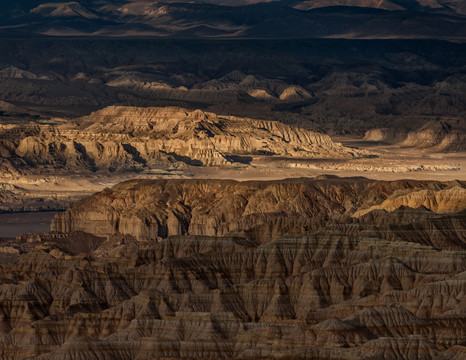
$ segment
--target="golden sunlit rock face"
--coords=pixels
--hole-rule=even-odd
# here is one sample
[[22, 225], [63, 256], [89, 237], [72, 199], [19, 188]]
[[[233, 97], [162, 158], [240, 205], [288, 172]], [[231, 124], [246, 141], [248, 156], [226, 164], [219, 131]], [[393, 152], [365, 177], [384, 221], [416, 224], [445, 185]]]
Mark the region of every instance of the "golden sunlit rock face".
[[78, 120], [76, 125], [65, 124], [58, 126], [30, 124], [6, 127], [0, 130], [3, 140], [0, 144], [0, 150], [6, 154], [2, 166], [6, 175], [13, 175], [21, 170], [34, 173], [38, 170], [43, 173], [50, 169], [55, 172], [91, 171], [123, 171], [149, 170], [153, 168], [162, 168], [179, 167], [185, 164], [212, 166], [249, 162], [244, 156], [260, 154], [302, 159], [328, 158], [333, 159], [348, 159], [369, 154], [369, 152], [345, 147], [335, 142], [327, 135], [274, 121], [216, 115], [198, 110], [194, 111], [180, 108], [152, 108], [118, 107], [112, 106], [96, 112]]
[[51, 230], [61, 232], [83, 231], [99, 236], [109, 236], [117, 234], [127, 234], [143, 240], [179, 235], [197, 235], [220, 236], [235, 235], [253, 232], [260, 236], [262, 231], [267, 241], [267, 234], [291, 234], [317, 230], [326, 219], [343, 217], [358, 218], [373, 211], [391, 212], [401, 208], [423, 209], [439, 214], [459, 212], [466, 208], [466, 185], [462, 182], [427, 182], [406, 181], [378, 182], [362, 178], [344, 179], [323, 177], [323, 179], [295, 179], [270, 182], [239, 182], [228, 180], [138, 180], [122, 183], [76, 203], [63, 213], [57, 215], [52, 223]]
[[466, 0], [0, 0], [0, 360], [466, 360]]
[[[142, 180], [123, 183], [78, 202], [53, 220], [51, 233], [24, 236], [9, 244], [12, 260], [1, 268], [0, 304], [2, 311], [0, 352], [3, 359], [140, 359], [213, 358], [260, 359], [280, 358], [313, 359], [461, 359], [465, 351], [463, 340], [466, 323], [463, 294], [466, 288], [466, 196], [463, 182], [403, 181], [381, 182], [360, 178], [320, 178], [262, 182], [243, 182], [211, 180]], [[452, 190], [456, 195], [454, 200], [444, 198]], [[404, 198], [417, 199], [406, 204]]]

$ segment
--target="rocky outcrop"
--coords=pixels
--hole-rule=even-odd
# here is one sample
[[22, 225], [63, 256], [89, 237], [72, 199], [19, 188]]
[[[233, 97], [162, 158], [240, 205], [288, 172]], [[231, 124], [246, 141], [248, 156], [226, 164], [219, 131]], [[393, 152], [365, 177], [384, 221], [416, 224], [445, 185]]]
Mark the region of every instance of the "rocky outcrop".
[[426, 124], [418, 130], [408, 133], [405, 140], [401, 144], [402, 146], [422, 148], [426, 148], [437, 151], [464, 151], [466, 148], [466, 138], [465, 134], [466, 126], [465, 121], [463, 120], [452, 121], [430, 122]]
[[312, 97], [312, 95], [307, 91], [301, 87], [297, 86], [291, 86], [287, 88], [279, 95], [280, 100], [290, 101], [291, 102], [295, 102], [304, 101]]
[[398, 138], [400, 137], [405, 138], [406, 134], [402, 134], [396, 133], [394, 129], [390, 128], [378, 128], [376, 129], [371, 129], [365, 132], [364, 136], [364, 140], [378, 142], [393, 142]]
[[[453, 183], [423, 182], [378, 182], [361, 179], [322, 178], [310, 180], [301, 179], [276, 182], [192, 181], [136, 181], [120, 184], [72, 207], [54, 226], [86, 226], [90, 230], [121, 226], [135, 235], [114, 234], [105, 238], [70, 229], [63, 233], [27, 235], [16, 240], [24, 245], [4, 244], [9, 256], [17, 259], [0, 265], [0, 355], [2, 359], [112, 359], [116, 360], [163, 359], [348, 359], [463, 359], [466, 322], [464, 295], [466, 288], [466, 212], [438, 214], [423, 207], [415, 209], [403, 206], [391, 212], [376, 210], [359, 217], [348, 216], [357, 209], [381, 202], [391, 194], [421, 191], [444, 191], [455, 187]], [[142, 223], [150, 233], [146, 240], [134, 238], [141, 233]], [[253, 223], [259, 228], [262, 238], [250, 230]], [[233, 226], [241, 222], [244, 231], [241, 235]], [[113, 223], [108, 222], [108, 214], [114, 212]]]
[[366, 131], [364, 140], [373, 141], [381, 141], [389, 143], [397, 143], [404, 147], [410, 147], [424, 149], [431, 151], [452, 152], [465, 150], [466, 139], [465, 135], [466, 131], [466, 127], [464, 119], [453, 119], [455, 118], [442, 121], [429, 121], [418, 129], [413, 131], [408, 131], [396, 130], [392, 128], [379, 128]]
[[345, 179], [324, 177], [313, 179], [295, 179], [280, 181], [239, 182], [227, 180], [136, 180], [122, 183], [74, 204], [64, 213], [57, 215], [52, 224], [52, 230], [60, 232], [84, 231], [99, 236], [109, 236], [115, 234], [128, 234], [140, 239], [163, 238], [174, 235], [199, 235], [216, 236], [239, 235], [247, 233], [254, 234], [260, 242], [271, 240], [267, 237], [278, 234], [311, 232], [330, 219], [364, 215], [374, 210], [392, 211], [404, 207], [418, 208], [423, 207], [438, 213], [453, 213], [466, 209], [466, 188], [463, 182], [433, 182], [405, 181], [379, 182], [361, 178]]
[[198, 110], [194, 111], [178, 108], [143, 108], [114, 106], [98, 111], [78, 120], [76, 125], [67, 124], [56, 126], [30, 124], [26, 126], [7, 126], [0, 129], [0, 152], [3, 162], [13, 168], [17, 164], [30, 169], [37, 167], [44, 171], [48, 168], [80, 171], [84, 170], [91, 171], [142, 170], [160, 167], [169, 168], [181, 164], [204, 165], [225, 165], [248, 162], [244, 155], [274, 155], [282, 157], [315, 158], [348, 158], [364, 155], [364, 151], [347, 148], [338, 143], [334, 143], [329, 136], [272, 121], [224, 116], [220, 116]]
[[457, 182], [458, 183], [452, 182], [451, 185], [444, 189], [435, 191], [436, 190], [418, 190], [407, 193], [396, 193], [390, 196], [379, 205], [375, 205], [367, 209], [357, 211], [355, 215], [358, 216], [377, 209], [382, 209], [391, 211], [404, 206], [414, 208], [425, 207], [438, 213], [451, 213], [460, 211], [466, 208], [466, 189], [463, 183]]

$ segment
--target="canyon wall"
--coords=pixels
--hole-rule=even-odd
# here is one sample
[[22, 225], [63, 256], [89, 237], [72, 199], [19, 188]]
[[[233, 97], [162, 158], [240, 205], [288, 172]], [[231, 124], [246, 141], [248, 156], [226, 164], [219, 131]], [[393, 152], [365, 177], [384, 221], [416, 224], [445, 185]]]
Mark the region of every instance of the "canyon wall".
[[77, 360], [208, 359], [267, 359], [360, 360], [393, 359], [438, 360], [463, 359], [466, 352], [466, 310], [464, 295], [466, 288], [466, 224], [464, 184], [460, 182], [406, 181], [380, 182], [359, 178], [346, 179], [323, 177], [316, 179], [297, 179], [268, 182], [244, 182], [209, 180], [132, 181], [120, 184], [77, 203], [55, 219], [52, 229], [63, 231], [23, 236], [4, 248], [11, 260], [0, 265], [0, 358], [5, 359]]
[[125, 182], [76, 203], [55, 218], [51, 230], [61, 232], [83, 231], [100, 236], [109, 236], [115, 234], [127, 234], [142, 239], [164, 238], [173, 235], [202, 235], [215, 236], [236, 235], [251, 232], [259, 234], [278, 233], [300, 233], [314, 230], [331, 218], [358, 217], [374, 210], [392, 211], [402, 207], [423, 208], [439, 213], [453, 213], [466, 209], [466, 187], [463, 182], [405, 181], [380, 182], [361, 178], [341, 179], [325, 176], [321, 178], [308, 179], [304, 178], [265, 182], [255, 181], [239, 182], [227, 180], [139, 180]]

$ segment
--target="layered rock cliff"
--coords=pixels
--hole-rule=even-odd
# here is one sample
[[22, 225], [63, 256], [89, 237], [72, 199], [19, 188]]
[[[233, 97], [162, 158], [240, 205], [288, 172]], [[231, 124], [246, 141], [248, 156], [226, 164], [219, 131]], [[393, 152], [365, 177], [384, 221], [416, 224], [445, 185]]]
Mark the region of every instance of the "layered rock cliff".
[[[118, 185], [77, 204], [56, 220], [53, 226], [71, 226], [62, 233], [38, 234], [36, 238], [26, 237], [15, 262], [0, 266], [0, 355], [2, 359], [186, 359], [363, 359], [462, 359], [466, 350], [466, 319], [464, 295], [466, 288], [466, 211], [438, 214], [424, 207], [414, 208], [402, 206], [393, 211], [375, 210], [355, 218], [355, 211], [382, 203], [390, 197], [427, 190], [434, 193], [465, 186], [461, 183], [417, 182], [377, 182], [364, 179], [321, 179], [288, 180], [279, 182], [189, 181], [135, 181]], [[133, 235], [113, 234], [106, 238], [75, 231], [79, 225], [93, 232], [108, 232], [120, 227]], [[145, 241], [134, 237], [141, 235], [141, 222], [152, 232]], [[113, 224], [107, 220], [113, 211]]]
[[150, 108], [120, 107], [112, 106], [96, 112], [78, 120], [76, 124], [55, 125], [39, 125], [35, 124], [0, 127], [0, 165], [11, 173], [15, 171], [38, 168], [43, 172], [48, 170], [85, 171], [145, 170], [160, 167], [178, 167], [182, 164], [203, 165], [228, 165], [234, 163], [239, 164], [251, 161], [246, 155], [274, 155], [284, 157], [313, 158], [350, 158], [366, 154], [365, 152], [345, 147], [338, 143], [334, 143], [329, 136], [272, 121], [216, 115], [198, 110], [194, 111], [177, 108]]
[[453, 213], [466, 209], [466, 187], [463, 182], [407, 181], [379, 182], [362, 178], [347, 179], [323, 177], [314, 179], [296, 179], [266, 182], [239, 182], [227, 180], [137, 180], [125, 182], [73, 204], [66, 212], [57, 215], [52, 224], [52, 230], [61, 232], [84, 231], [100, 236], [108, 236], [114, 234], [128, 234], [140, 239], [164, 238], [173, 235], [202, 235], [215, 236], [236, 235], [251, 232], [266, 238], [268, 233], [300, 233], [316, 229], [329, 219], [364, 215], [374, 210], [392, 211], [402, 207], [418, 208], [423, 207], [438, 213]]

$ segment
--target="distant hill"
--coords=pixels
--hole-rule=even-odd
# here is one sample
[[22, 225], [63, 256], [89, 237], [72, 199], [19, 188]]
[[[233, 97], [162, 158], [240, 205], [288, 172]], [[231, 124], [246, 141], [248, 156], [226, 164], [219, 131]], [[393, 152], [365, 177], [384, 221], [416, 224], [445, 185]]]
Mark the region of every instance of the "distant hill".
[[0, 4], [0, 18], [3, 25], [0, 30], [4, 32], [13, 30], [31, 34], [77, 36], [166, 36], [189, 37], [257, 38], [336, 38], [434, 38], [461, 41], [466, 38], [466, 5], [464, 1], [450, 0], [317, 0], [296, 1], [290, 0], [275, 1], [253, 0], [196, 0], [182, 3], [172, 0], [158, 1], [132, 1], [124, 0], [116, 1], [94, 0], [52, 2], [48, 3], [42, 0], [22, 0]]

